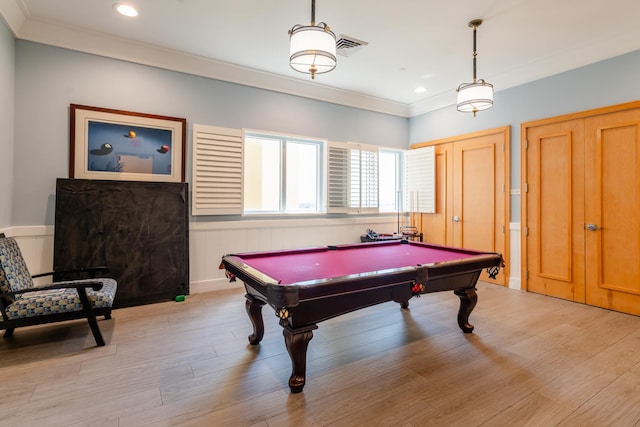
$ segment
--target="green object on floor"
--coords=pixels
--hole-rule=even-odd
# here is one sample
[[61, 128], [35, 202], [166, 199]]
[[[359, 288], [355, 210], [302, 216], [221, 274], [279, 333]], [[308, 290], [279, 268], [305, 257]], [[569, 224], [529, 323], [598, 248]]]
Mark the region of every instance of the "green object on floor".
[[185, 301], [185, 295], [178, 295], [175, 297], [175, 301], [177, 302], [180, 302]]

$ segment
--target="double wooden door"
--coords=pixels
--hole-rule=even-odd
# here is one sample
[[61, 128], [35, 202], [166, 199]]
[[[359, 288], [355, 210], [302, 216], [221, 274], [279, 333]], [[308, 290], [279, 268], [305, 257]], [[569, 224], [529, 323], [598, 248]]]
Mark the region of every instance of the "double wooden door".
[[523, 276], [528, 290], [535, 292], [638, 315], [640, 308], [640, 103], [632, 103], [570, 116], [523, 124], [523, 233]]
[[[443, 245], [501, 253], [508, 260], [508, 217], [509, 205], [508, 196], [509, 128], [505, 127], [451, 138], [414, 145], [412, 149], [430, 145], [435, 145], [436, 189], [436, 213], [414, 215], [412, 221], [424, 235], [424, 241]], [[489, 279], [485, 271], [480, 279], [502, 285], [508, 283], [508, 269], [504, 268], [496, 279]]]

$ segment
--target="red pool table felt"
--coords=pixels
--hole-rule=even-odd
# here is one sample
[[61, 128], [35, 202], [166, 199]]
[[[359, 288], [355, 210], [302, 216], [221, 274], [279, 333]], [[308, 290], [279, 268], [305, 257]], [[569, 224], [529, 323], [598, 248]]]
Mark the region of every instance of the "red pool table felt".
[[302, 282], [339, 277], [398, 268], [434, 264], [442, 262], [453, 261], [475, 256], [481, 253], [475, 251], [430, 245], [417, 242], [410, 242], [392, 241], [318, 248], [300, 249], [293, 251], [282, 251], [246, 254], [242, 254], [242, 260], [248, 265], [273, 279], [281, 285], [298, 284]]

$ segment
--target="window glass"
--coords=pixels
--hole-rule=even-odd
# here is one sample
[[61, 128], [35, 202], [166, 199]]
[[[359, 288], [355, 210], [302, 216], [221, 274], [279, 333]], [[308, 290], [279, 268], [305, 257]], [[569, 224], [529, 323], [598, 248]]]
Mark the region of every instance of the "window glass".
[[[318, 140], [252, 132], [245, 132], [244, 143], [243, 205], [245, 214], [325, 213], [327, 209], [323, 196], [327, 194], [330, 213], [358, 213], [397, 212], [403, 188], [403, 151], [351, 143], [328, 143]], [[324, 157], [325, 144], [328, 144], [329, 171], [325, 172]], [[325, 184], [325, 173], [329, 176]]]
[[318, 181], [319, 173], [318, 169], [319, 157], [319, 144], [313, 143], [287, 142], [286, 147], [286, 209], [287, 212], [314, 212], [318, 211], [319, 190]]
[[402, 163], [402, 151], [388, 150], [380, 149], [378, 154], [379, 158], [379, 212], [397, 212], [399, 209], [399, 197], [402, 191], [402, 172], [401, 167]]
[[323, 142], [286, 137], [257, 135], [246, 133], [244, 149], [244, 214], [301, 213], [313, 213], [321, 211], [320, 194], [322, 147]]
[[279, 198], [280, 194], [281, 155], [280, 146], [280, 141], [271, 139], [259, 138], [245, 138], [244, 155], [244, 206], [245, 212], [277, 212], [280, 208]]

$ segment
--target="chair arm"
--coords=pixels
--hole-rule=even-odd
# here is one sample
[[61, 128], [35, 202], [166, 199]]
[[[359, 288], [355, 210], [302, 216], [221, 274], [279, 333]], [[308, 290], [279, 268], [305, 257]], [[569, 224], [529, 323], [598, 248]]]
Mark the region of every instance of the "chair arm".
[[97, 266], [95, 267], [90, 267], [70, 269], [59, 270], [32, 275], [31, 277], [34, 278], [49, 276], [56, 274], [75, 273], [109, 273], [109, 268], [105, 266]]
[[13, 292], [8, 292], [0, 294], [0, 297], [5, 296], [10, 296], [23, 294], [47, 290], [68, 289], [75, 289], [79, 290], [82, 289], [91, 288], [95, 291], [100, 290], [103, 286], [102, 282], [94, 281], [81, 282], [73, 281], [68, 282], [58, 282], [44, 286], [40, 286], [21, 290]]

